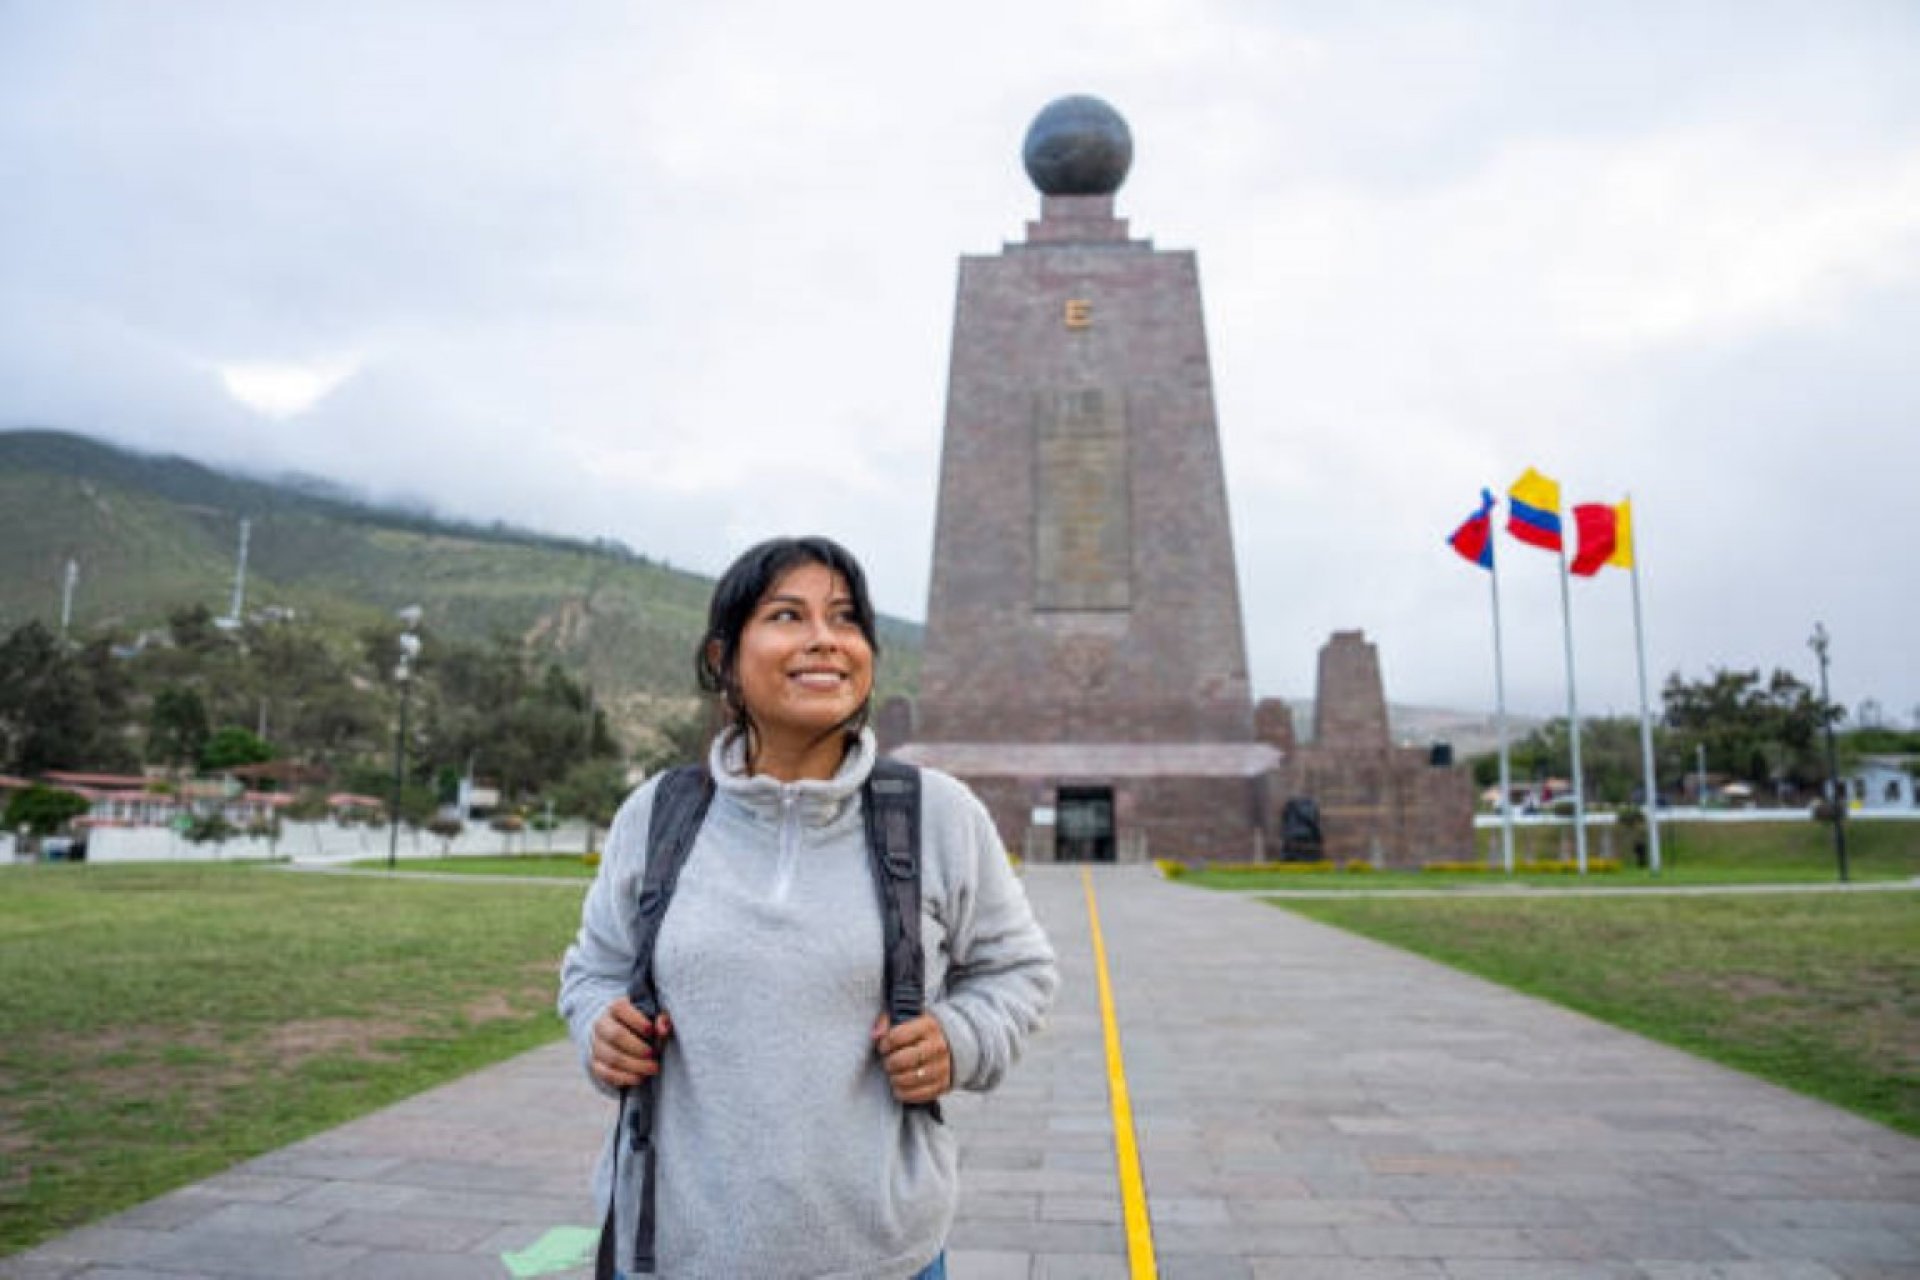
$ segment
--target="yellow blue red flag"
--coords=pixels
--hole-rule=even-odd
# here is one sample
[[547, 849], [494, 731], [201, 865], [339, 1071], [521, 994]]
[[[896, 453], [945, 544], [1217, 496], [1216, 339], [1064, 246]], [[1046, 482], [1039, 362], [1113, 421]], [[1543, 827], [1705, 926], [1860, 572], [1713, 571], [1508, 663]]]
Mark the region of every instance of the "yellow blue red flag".
[[1530, 467], [1510, 488], [1508, 531], [1513, 537], [1527, 544], [1551, 551], [1560, 551], [1563, 544], [1560, 511], [1560, 488], [1558, 482]]

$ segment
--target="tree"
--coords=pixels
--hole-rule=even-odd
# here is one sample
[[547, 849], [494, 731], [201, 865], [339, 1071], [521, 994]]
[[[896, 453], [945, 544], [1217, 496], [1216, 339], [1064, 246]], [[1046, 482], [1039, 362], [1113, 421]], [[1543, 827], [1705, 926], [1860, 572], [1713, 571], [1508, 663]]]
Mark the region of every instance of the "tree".
[[[1607, 804], [1624, 804], [1636, 800], [1645, 785], [1639, 719], [1623, 716], [1584, 718], [1580, 726], [1584, 793], [1589, 801]], [[1517, 785], [1535, 777], [1569, 777], [1572, 769], [1570, 736], [1565, 718], [1550, 720], [1510, 747], [1511, 774]], [[1656, 788], [1679, 775], [1682, 767], [1673, 754], [1669, 734], [1654, 728]], [[1498, 755], [1492, 752], [1473, 761], [1475, 776], [1482, 786], [1498, 786]]]
[[609, 827], [628, 791], [626, 772], [617, 762], [608, 760], [588, 760], [575, 764], [551, 790], [550, 795], [556, 809], [563, 815], [580, 817], [588, 824], [588, 851], [594, 848], [595, 829]]
[[207, 745], [210, 735], [206, 709], [198, 693], [188, 688], [170, 686], [160, 690], [154, 698], [149, 717], [148, 758], [181, 768], [191, 768], [198, 763]]
[[9, 831], [18, 831], [24, 827], [31, 835], [43, 836], [56, 833], [74, 819], [89, 812], [90, 804], [85, 798], [75, 793], [39, 784], [34, 784], [17, 791], [8, 802], [2, 822]]
[[1819, 749], [1819, 734], [1830, 720], [1837, 722], [1845, 715], [1841, 708], [1824, 706], [1807, 685], [1782, 668], [1763, 680], [1759, 671], [1712, 670], [1706, 680], [1690, 682], [1674, 672], [1663, 689], [1664, 721], [1689, 746], [1705, 746], [1709, 765], [1742, 780], [1761, 786], [1786, 785], [1803, 789], [1815, 785], [1825, 772]]
[[208, 843], [220, 844], [240, 833], [220, 812], [193, 815], [180, 830], [180, 834], [191, 843], [198, 845]]
[[121, 698], [119, 679], [105, 660], [104, 646], [92, 646], [76, 654], [39, 621], [31, 621], [13, 631], [0, 645], [0, 770], [28, 774], [63, 768], [110, 767], [122, 763], [126, 755], [107, 712], [117, 712]]
[[442, 841], [442, 856], [451, 856], [451, 843], [464, 832], [464, 824], [458, 817], [436, 817], [426, 823], [426, 830]]
[[227, 641], [218, 628], [211, 613], [203, 603], [168, 611], [168, 626], [171, 639], [177, 648], [196, 653], [212, 652], [225, 646]]
[[703, 702], [680, 714], [672, 716], [653, 726], [655, 741], [638, 753], [637, 761], [647, 773], [652, 774], [677, 764], [704, 761], [711, 731], [707, 705]]
[[236, 726], [227, 726], [212, 734], [203, 747], [199, 759], [200, 767], [204, 772], [214, 773], [239, 766], [266, 762], [274, 758], [273, 748], [265, 741], [247, 729]]
[[444, 645], [428, 672], [434, 688], [420, 719], [428, 741], [423, 760], [464, 769], [469, 761], [476, 762], [508, 802], [517, 802], [551, 787], [580, 762], [617, 759], [620, 751], [588, 689], [551, 663], [535, 681], [512, 641], [499, 637], [486, 649], [460, 645]]

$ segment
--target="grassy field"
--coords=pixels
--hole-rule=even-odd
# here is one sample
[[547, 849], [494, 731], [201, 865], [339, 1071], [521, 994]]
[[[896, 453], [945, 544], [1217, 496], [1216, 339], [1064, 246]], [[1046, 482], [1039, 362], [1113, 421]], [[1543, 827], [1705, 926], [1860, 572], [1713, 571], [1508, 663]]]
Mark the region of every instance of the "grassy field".
[[[556, 854], [488, 855], [404, 860], [398, 864], [399, 871], [457, 875], [522, 876], [591, 880], [597, 870], [597, 863], [590, 863], [580, 854]], [[357, 869], [386, 869], [384, 858], [353, 863]]]
[[1920, 1135], [1920, 894], [1894, 892], [1518, 899], [1509, 897], [1294, 897], [1276, 905], [1422, 954], [1843, 1106], [1910, 1133]]
[[[1633, 867], [1587, 877], [1585, 883], [1615, 887], [1755, 883], [1824, 883], [1838, 879], [1830, 827], [1810, 821], [1765, 823], [1663, 823], [1663, 870], [1658, 876]], [[1583, 884], [1579, 877], [1562, 874], [1525, 875], [1398, 872], [1333, 872], [1250, 868], [1192, 868], [1183, 879], [1215, 888], [1330, 890], [1401, 888], [1485, 888], [1491, 882], [1566, 888]], [[1920, 821], [1854, 821], [1847, 828], [1850, 879], [1860, 881], [1904, 880], [1920, 875]], [[1535, 827], [1516, 830], [1516, 858], [1548, 860], [1572, 857], [1570, 833], [1563, 828]], [[1602, 851], [1599, 830], [1590, 833], [1589, 858], [1598, 858]], [[1482, 850], [1499, 832], [1479, 831]]]
[[558, 960], [577, 924], [580, 894], [574, 887], [301, 875], [259, 867], [217, 866], [21, 867], [0, 872], [0, 1204], [0, 1255], [561, 1035], [552, 1007]]

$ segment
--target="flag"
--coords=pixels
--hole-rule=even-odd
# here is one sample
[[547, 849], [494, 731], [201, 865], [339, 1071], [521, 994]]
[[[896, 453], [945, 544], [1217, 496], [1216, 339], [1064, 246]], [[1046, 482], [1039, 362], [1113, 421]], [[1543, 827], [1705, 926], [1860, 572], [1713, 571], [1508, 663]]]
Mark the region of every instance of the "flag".
[[1574, 574], [1593, 577], [1604, 566], [1632, 567], [1630, 502], [1615, 505], [1583, 504], [1572, 508], [1579, 545], [1570, 567]]
[[1561, 521], [1559, 511], [1559, 484], [1530, 467], [1510, 489], [1509, 533], [1521, 542], [1550, 551], [1560, 551], [1562, 547]]
[[1613, 506], [1600, 504], [1581, 504], [1573, 507], [1572, 512], [1578, 537], [1578, 548], [1570, 564], [1571, 573], [1582, 576], [1593, 576], [1611, 560], [1617, 546], [1617, 512]]
[[1459, 555], [1482, 568], [1491, 570], [1493, 565], [1493, 544], [1491, 515], [1495, 500], [1490, 490], [1482, 488], [1481, 505], [1477, 512], [1469, 516], [1449, 538], [1449, 543]]

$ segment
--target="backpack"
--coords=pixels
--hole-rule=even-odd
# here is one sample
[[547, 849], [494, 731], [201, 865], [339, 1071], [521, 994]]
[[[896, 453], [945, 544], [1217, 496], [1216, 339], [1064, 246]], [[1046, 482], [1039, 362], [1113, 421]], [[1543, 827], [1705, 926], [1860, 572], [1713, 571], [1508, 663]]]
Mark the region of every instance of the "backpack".
[[[885, 950], [883, 973], [889, 1019], [896, 1025], [919, 1015], [925, 1007], [924, 968], [920, 928], [920, 776], [916, 766], [881, 757], [860, 790], [870, 864], [880, 902]], [[663, 774], [655, 789], [648, 831], [648, 855], [634, 926], [635, 955], [628, 990], [629, 1000], [651, 1020], [661, 1012], [651, 964], [663, 918], [714, 793], [713, 780], [703, 765], [686, 765]], [[595, 1280], [614, 1280], [618, 1242], [623, 1160], [638, 1161], [643, 1178], [634, 1232], [633, 1271], [654, 1273], [656, 1154], [652, 1139], [657, 1076], [623, 1089], [615, 1136], [613, 1190], [602, 1228], [596, 1261]], [[938, 1119], [938, 1102], [922, 1104]]]

